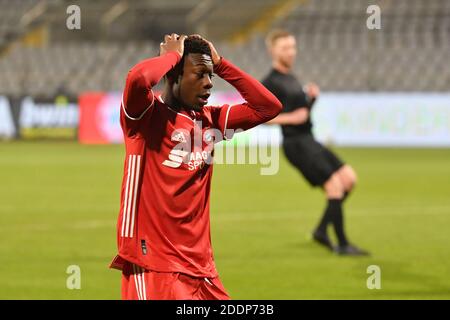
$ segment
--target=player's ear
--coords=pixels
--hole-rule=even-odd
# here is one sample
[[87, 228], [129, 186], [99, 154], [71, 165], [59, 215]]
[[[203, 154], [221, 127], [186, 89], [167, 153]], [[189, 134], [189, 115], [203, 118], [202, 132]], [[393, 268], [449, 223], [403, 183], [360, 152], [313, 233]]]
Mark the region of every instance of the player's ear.
[[171, 70], [167, 72], [165, 76], [166, 80], [170, 82], [172, 81], [173, 77], [173, 70]]
[[182, 66], [181, 65], [178, 71], [176, 82], [178, 83], [181, 82], [182, 76], [183, 78], [184, 71]]
[[175, 83], [179, 83], [181, 80], [182, 74], [178, 68], [176, 67], [168, 72], [167, 71], [166, 77], [169, 82]]
[[179, 63], [174, 67], [173, 72], [173, 79], [175, 83], [179, 83], [183, 74], [183, 60], [181, 60], [180, 63]]

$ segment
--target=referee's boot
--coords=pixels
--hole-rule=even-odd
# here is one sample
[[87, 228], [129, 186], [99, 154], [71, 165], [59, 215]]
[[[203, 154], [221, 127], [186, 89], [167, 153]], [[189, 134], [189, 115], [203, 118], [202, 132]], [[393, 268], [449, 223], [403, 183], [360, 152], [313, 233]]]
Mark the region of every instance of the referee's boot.
[[317, 230], [315, 230], [312, 235], [313, 240], [320, 244], [321, 245], [329, 249], [329, 250], [333, 250], [333, 245], [327, 234], [319, 231]]
[[334, 252], [339, 255], [344, 256], [368, 256], [371, 254], [367, 251], [362, 249], [357, 247], [357, 246], [350, 244], [346, 244], [348, 245], [338, 245], [334, 248]]

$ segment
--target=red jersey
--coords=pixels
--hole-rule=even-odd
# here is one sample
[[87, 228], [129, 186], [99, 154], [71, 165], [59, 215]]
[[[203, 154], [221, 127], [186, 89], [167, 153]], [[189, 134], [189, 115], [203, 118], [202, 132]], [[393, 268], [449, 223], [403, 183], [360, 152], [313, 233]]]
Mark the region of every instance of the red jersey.
[[120, 116], [125, 142], [126, 152], [121, 194], [121, 204], [117, 227], [118, 255], [111, 266], [121, 268], [123, 259], [149, 270], [161, 272], [181, 272], [192, 276], [215, 278], [217, 274], [212, 251], [210, 232], [210, 216], [209, 207], [212, 170], [213, 143], [220, 141], [222, 136], [230, 129], [247, 129], [274, 118], [281, 111], [281, 103], [260, 83], [224, 59], [215, 68], [215, 73], [233, 85], [247, 102], [238, 105], [206, 106], [199, 112], [173, 109], [153, 93], [152, 88], [164, 75], [180, 61], [181, 56], [173, 51], [162, 56], [142, 61], [130, 70], [123, 95]]

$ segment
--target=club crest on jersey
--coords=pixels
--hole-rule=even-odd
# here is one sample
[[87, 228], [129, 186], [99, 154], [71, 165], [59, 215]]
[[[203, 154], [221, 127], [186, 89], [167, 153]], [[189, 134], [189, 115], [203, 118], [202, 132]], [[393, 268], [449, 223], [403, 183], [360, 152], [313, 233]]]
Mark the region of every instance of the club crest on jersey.
[[208, 132], [206, 132], [204, 136], [204, 138], [205, 142], [210, 143], [208, 142], [212, 142], [213, 138], [211, 134]]

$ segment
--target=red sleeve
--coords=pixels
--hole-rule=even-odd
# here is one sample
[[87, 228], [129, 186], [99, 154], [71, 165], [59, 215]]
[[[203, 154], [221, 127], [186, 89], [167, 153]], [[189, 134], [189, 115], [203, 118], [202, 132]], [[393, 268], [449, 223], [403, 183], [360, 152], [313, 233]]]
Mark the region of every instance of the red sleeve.
[[123, 101], [122, 105], [126, 116], [132, 120], [137, 120], [141, 119], [145, 112], [150, 109], [154, 102], [154, 96], [152, 89], [161, 79], [165, 74], [169, 71], [180, 61], [181, 57], [177, 52], [170, 52], [160, 56], [148, 59], [142, 61], [133, 67], [129, 72], [126, 81], [123, 97]]
[[216, 74], [234, 86], [246, 101], [245, 103], [230, 106], [226, 105], [220, 108], [212, 108], [213, 118], [216, 119], [217, 126], [226, 136], [226, 130], [231, 129], [237, 130], [238, 129], [246, 130], [270, 120], [277, 116], [282, 109], [282, 105], [278, 99], [258, 81], [222, 57], [220, 64], [215, 69]]

